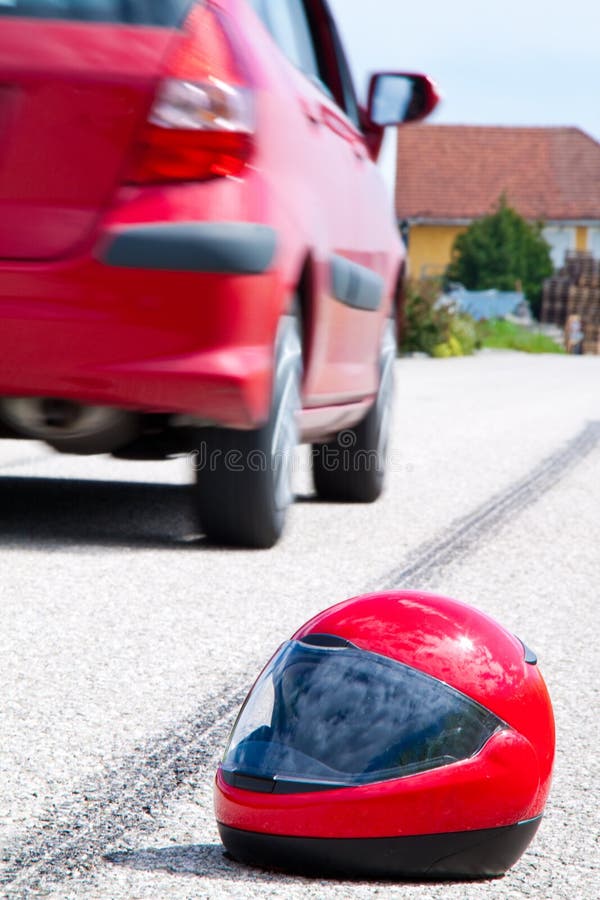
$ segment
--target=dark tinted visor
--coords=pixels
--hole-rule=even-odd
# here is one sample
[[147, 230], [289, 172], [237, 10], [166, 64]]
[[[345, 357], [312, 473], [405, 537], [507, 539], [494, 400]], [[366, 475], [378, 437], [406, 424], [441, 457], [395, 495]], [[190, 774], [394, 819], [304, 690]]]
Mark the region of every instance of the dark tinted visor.
[[108, 22], [138, 25], [176, 26], [182, 21], [190, 4], [190, 0], [0, 0], [0, 16], [17, 16], [29, 18], [57, 19], [96, 22]]
[[295, 640], [283, 645], [257, 681], [238, 717], [221, 768], [228, 782], [260, 790], [286, 792], [361, 785], [405, 776], [473, 757], [503, 723], [489, 711], [447, 685], [412, 668], [376, 654], [366, 652], [335, 638], [316, 637], [317, 645]]

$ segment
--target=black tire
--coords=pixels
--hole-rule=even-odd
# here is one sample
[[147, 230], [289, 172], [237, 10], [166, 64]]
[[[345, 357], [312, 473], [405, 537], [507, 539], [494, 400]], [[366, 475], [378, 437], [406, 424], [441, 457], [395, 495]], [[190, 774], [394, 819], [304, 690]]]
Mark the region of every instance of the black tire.
[[292, 465], [294, 449], [298, 441], [297, 414], [300, 407], [300, 390], [302, 374], [302, 345], [298, 317], [286, 314], [281, 320], [276, 341], [274, 386], [269, 420], [262, 428], [250, 431], [216, 428], [198, 430], [200, 447], [196, 449], [194, 500], [203, 531], [212, 542], [228, 545], [262, 549], [270, 548], [278, 541], [283, 529], [287, 509], [293, 500], [292, 485]]
[[386, 461], [394, 393], [394, 363], [396, 356], [396, 332], [394, 320], [390, 319], [384, 331], [380, 353], [380, 376], [378, 392], [375, 402], [364, 419], [354, 428], [341, 431], [328, 443], [313, 445], [313, 480], [318, 497], [324, 500], [339, 502], [364, 503], [374, 502], [381, 494], [384, 486]]

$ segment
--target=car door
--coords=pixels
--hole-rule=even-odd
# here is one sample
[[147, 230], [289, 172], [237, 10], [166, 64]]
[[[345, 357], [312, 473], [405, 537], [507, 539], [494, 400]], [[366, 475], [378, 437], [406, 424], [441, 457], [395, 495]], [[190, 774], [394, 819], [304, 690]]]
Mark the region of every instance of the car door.
[[340, 255], [334, 252], [331, 263], [331, 294], [337, 309], [336, 327], [328, 333], [329, 357], [334, 363], [335, 375], [342, 385], [352, 383], [358, 395], [364, 396], [376, 390], [378, 379], [378, 358], [380, 338], [393, 267], [397, 261], [399, 240], [393, 219], [392, 206], [379, 171], [372, 159], [360, 122], [360, 113], [350, 70], [337, 27], [325, 0], [304, 0], [311, 18], [319, 51], [322, 78], [327, 84], [335, 101], [328, 124], [346, 145], [345, 191], [351, 196], [352, 234], [346, 252]]
[[309, 0], [251, 0], [251, 4], [264, 22], [278, 46], [293, 64], [293, 87], [305, 121], [302, 139], [302, 174], [290, 170], [288, 177], [290, 186], [301, 177], [306, 198], [304, 211], [315, 268], [314, 304], [311, 315], [311, 343], [305, 376], [304, 402], [306, 406], [321, 406], [350, 402], [375, 392], [377, 378], [375, 362], [379, 328], [380, 281], [364, 263], [361, 247], [364, 226], [359, 222], [365, 167], [368, 157], [366, 144], [358, 126], [357, 109], [354, 122], [345, 100], [335, 47], [333, 26], [326, 4]]

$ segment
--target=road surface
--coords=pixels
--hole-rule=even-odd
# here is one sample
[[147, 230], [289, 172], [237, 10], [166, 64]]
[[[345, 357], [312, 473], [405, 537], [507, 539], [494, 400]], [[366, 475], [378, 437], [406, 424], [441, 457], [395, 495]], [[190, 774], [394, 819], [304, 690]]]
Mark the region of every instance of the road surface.
[[[268, 552], [227, 551], [208, 546], [197, 532], [189, 504], [187, 462], [127, 463], [100, 457], [81, 459], [58, 456], [40, 445], [6, 441], [0, 445], [0, 843], [0, 896], [134, 900], [243, 897], [390, 898], [461, 900], [516, 898], [597, 900], [600, 878], [597, 837], [600, 802], [598, 604], [600, 565], [600, 358], [538, 357], [489, 351], [472, 358], [443, 360], [409, 359], [397, 363], [397, 402], [387, 494], [376, 505], [348, 507], [317, 503], [312, 496], [306, 455], [299, 455], [296, 476], [299, 495], [282, 544]], [[504, 879], [489, 883], [441, 885], [315, 882], [247, 869], [224, 857], [212, 815], [212, 777], [238, 705], [268, 656], [306, 619], [326, 606], [378, 586], [426, 588], [469, 601], [496, 617], [536, 650], [555, 705], [558, 739], [555, 779], [546, 818], [530, 850]]]

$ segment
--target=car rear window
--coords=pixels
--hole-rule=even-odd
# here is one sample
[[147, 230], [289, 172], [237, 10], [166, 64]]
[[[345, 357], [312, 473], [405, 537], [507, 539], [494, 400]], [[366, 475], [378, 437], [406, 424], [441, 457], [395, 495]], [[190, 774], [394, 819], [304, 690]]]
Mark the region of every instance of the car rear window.
[[177, 26], [182, 21], [188, 8], [191, 4], [191, 0], [0, 0], [0, 16], [16, 16], [20, 17], [97, 22], [113, 22], [137, 25]]

